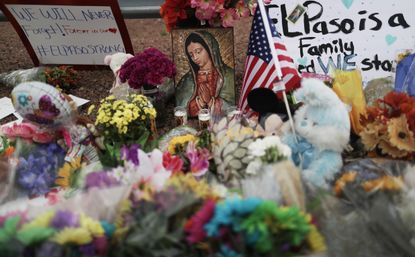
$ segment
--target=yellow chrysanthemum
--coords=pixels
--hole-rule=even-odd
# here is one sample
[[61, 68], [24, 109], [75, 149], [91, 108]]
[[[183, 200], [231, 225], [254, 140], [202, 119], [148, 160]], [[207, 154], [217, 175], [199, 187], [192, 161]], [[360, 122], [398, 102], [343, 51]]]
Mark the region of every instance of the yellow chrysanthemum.
[[89, 106], [87, 113], [89, 116], [95, 108], [95, 105], [90, 105], [92, 106]]
[[59, 169], [57, 178], [54, 183], [65, 189], [71, 187], [73, 182], [73, 178], [76, 172], [82, 167], [81, 162], [81, 158], [80, 157], [76, 158], [71, 162], [66, 162], [63, 167]]
[[374, 122], [376, 123], [371, 123], [366, 126], [359, 134], [361, 138], [366, 150], [370, 151], [376, 148], [376, 147], [379, 143], [383, 134], [386, 133], [386, 126], [379, 122]]
[[207, 197], [215, 198], [219, 198], [213, 191], [212, 189], [207, 182], [203, 180], [199, 181], [195, 179], [195, 177], [191, 174], [189, 173], [185, 175], [180, 175], [174, 176], [167, 182], [167, 186], [174, 186], [178, 189], [181, 189], [190, 191], [196, 194], [198, 197], [203, 198], [209, 198]]
[[394, 118], [389, 121], [387, 125], [388, 125], [388, 135], [390, 143], [394, 146], [400, 150], [402, 150], [410, 152], [414, 152], [415, 150], [415, 141], [414, 136], [412, 132], [409, 128], [408, 122], [406, 116], [402, 115], [398, 118]]
[[70, 244], [82, 245], [90, 243], [92, 241], [92, 237], [88, 230], [85, 228], [79, 227], [81, 228], [66, 228], [61, 231], [55, 235], [51, 238], [51, 241], [55, 242], [61, 245]]
[[182, 146], [184, 147], [188, 142], [193, 141], [193, 142], [196, 141], [196, 137], [194, 135], [190, 134], [186, 134], [186, 135], [174, 137], [171, 139], [168, 145], [168, 150], [171, 154], [175, 154], [177, 149], [176, 148], [177, 145]]
[[29, 229], [37, 227], [48, 227], [51, 221], [55, 214], [55, 211], [48, 211], [44, 213], [40, 215], [39, 215], [34, 219], [30, 222], [23, 225], [22, 230]]
[[407, 156], [408, 154], [408, 152], [404, 150], [400, 150], [400, 149], [392, 145], [391, 144], [388, 139], [382, 139], [379, 144], [379, 148], [380, 148], [382, 153], [390, 156], [393, 158], [402, 158]]
[[307, 240], [308, 244], [313, 252], [323, 252], [327, 250], [327, 249], [324, 238], [318, 230], [316, 226], [315, 225], [311, 225], [311, 229], [307, 237]]
[[105, 232], [103, 228], [100, 223], [101, 222], [96, 221], [82, 213], [80, 215], [80, 225], [81, 227], [86, 229], [91, 233], [93, 237], [98, 237], [103, 236], [104, 232]]

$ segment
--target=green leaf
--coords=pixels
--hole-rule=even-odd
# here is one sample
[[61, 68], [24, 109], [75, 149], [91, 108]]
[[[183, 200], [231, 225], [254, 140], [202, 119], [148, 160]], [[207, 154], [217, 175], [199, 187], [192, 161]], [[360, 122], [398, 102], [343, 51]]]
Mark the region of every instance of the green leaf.
[[30, 245], [32, 244], [41, 242], [47, 239], [55, 233], [55, 230], [52, 228], [35, 227], [33, 228], [26, 229], [18, 232], [16, 238], [20, 241], [25, 245]]

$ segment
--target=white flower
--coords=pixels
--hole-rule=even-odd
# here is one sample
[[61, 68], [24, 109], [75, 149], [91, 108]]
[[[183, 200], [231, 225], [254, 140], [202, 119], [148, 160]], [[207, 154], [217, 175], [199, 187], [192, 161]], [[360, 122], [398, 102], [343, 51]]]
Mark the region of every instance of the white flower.
[[262, 162], [260, 160], [256, 159], [255, 160], [250, 162], [247, 167], [246, 172], [249, 175], [256, 175], [260, 170], [262, 166]]
[[249, 145], [248, 149], [251, 156], [251, 158], [260, 157], [264, 156], [266, 152], [267, 149], [271, 148], [275, 148], [277, 149], [279, 154], [285, 157], [289, 157], [291, 154], [291, 150], [287, 145], [283, 144], [278, 136], [269, 136], [262, 139], [258, 139], [254, 142]]

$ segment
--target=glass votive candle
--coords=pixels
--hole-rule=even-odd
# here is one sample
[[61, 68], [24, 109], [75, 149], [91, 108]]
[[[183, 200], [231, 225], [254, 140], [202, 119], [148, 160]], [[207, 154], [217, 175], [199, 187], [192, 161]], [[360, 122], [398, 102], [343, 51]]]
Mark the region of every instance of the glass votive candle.
[[208, 129], [210, 126], [211, 118], [211, 114], [209, 109], [200, 109], [198, 115], [199, 126], [200, 130]]
[[174, 115], [176, 126], [180, 126], [188, 124], [187, 123], [187, 112], [185, 107], [181, 106], [178, 106], [174, 108]]
[[227, 108], [226, 113], [228, 122], [232, 120], [240, 120], [242, 117], [242, 111], [238, 108], [235, 106], [229, 106], [231, 107]]

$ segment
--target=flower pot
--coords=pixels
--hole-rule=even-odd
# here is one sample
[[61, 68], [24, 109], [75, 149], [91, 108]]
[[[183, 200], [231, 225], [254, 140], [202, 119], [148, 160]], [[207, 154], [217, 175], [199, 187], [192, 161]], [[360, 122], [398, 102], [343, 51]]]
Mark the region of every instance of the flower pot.
[[141, 89], [142, 94], [144, 95], [150, 100], [157, 112], [156, 122], [157, 126], [157, 127], [161, 127], [165, 126], [167, 118], [166, 104], [167, 100], [166, 98], [166, 94], [160, 90], [158, 85], [144, 85]]

